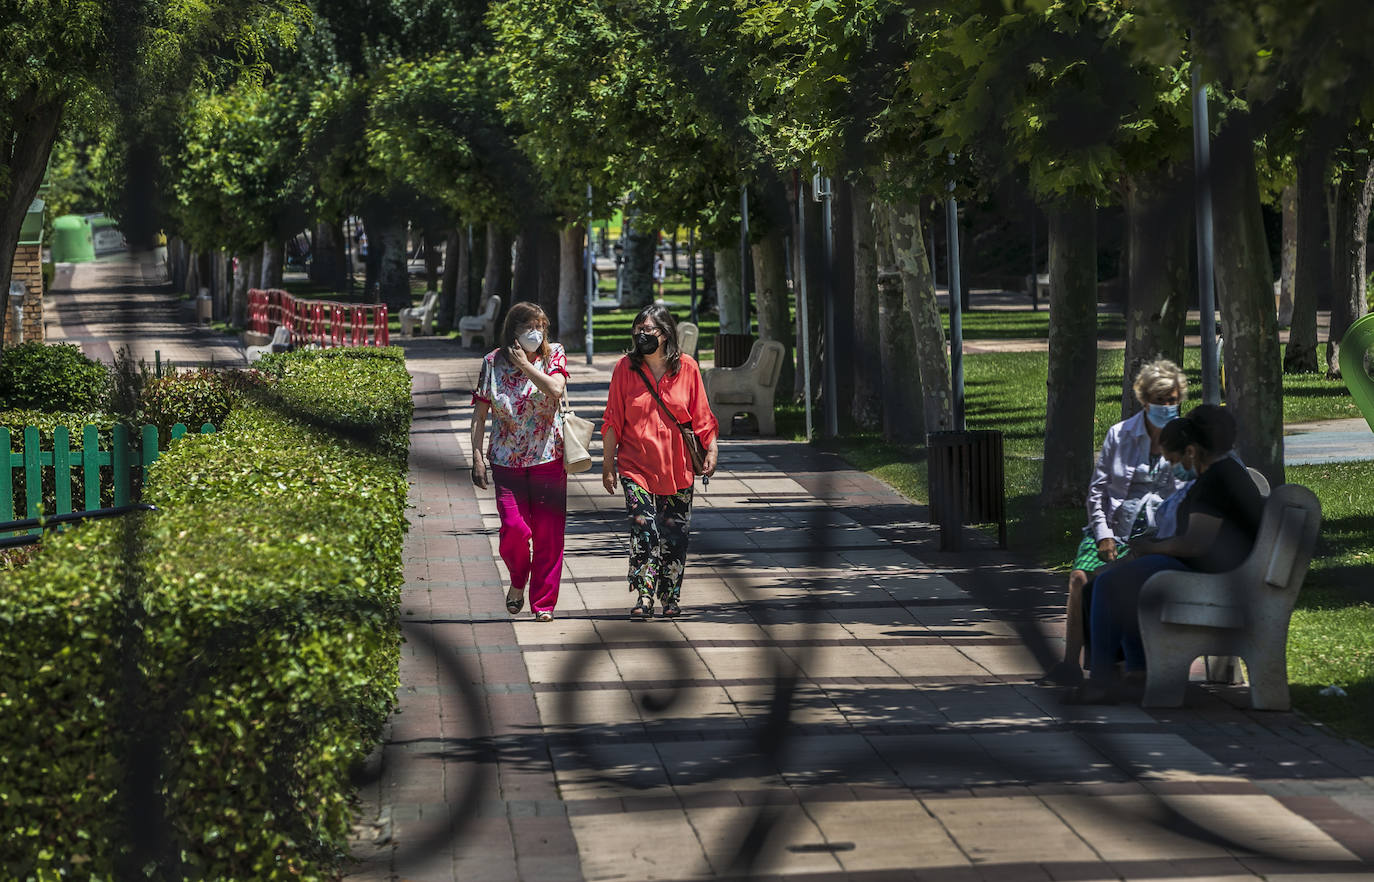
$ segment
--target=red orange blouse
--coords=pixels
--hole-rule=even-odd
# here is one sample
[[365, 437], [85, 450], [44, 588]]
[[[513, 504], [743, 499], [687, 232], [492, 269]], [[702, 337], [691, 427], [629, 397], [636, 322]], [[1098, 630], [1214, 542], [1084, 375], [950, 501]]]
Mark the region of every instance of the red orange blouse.
[[[615, 365], [603, 419], [603, 430], [612, 429], [618, 445], [617, 467], [620, 472], [656, 495], [670, 495], [693, 485], [694, 477], [683, 440], [677, 426], [670, 422], [632, 366], [626, 355]], [[659, 395], [678, 421], [689, 421], [704, 445], [709, 446], [718, 434], [718, 422], [710, 409], [698, 365], [690, 356], [682, 355], [678, 374], [667, 374], [655, 385]], [[652, 373], [646, 365], [641, 369], [644, 376], [654, 383]]]

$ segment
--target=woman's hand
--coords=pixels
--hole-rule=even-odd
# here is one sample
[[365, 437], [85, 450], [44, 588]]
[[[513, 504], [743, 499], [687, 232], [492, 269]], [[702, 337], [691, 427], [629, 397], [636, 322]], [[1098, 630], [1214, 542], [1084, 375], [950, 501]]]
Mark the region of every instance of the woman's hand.
[[507, 354], [512, 364], [522, 371], [527, 373], [533, 367], [524, 349], [517, 343], [508, 347]]
[[614, 461], [610, 459], [603, 459], [602, 479], [603, 485], [608, 493], [614, 495], [617, 488], [617, 472], [615, 466]]
[[487, 467], [483, 455], [479, 452], [474, 457], [472, 468], [472, 478], [474, 485], [482, 489], [487, 489], [488, 483]]
[[713, 440], [707, 451], [704, 463], [704, 467], [703, 476], [708, 477], [713, 476], [717, 468], [719, 452], [717, 442]]
[[1107, 537], [1098, 541], [1097, 546], [1099, 556], [1102, 560], [1110, 562], [1116, 560], [1117, 556], [1117, 546], [1113, 537]]

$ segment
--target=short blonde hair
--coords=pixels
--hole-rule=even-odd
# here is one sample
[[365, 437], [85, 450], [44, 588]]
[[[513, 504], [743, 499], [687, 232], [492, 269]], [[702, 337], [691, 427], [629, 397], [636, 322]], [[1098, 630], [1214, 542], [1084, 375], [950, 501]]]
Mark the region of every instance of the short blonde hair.
[[1143, 406], [1149, 397], [1165, 394], [1177, 390], [1181, 403], [1187, 396], [1187, 380], [1182, 370], [1172, 360], [1159, 358], [1152, 361], [1142, 364], [1135, 378], [1133, 386], [1137, 399]]

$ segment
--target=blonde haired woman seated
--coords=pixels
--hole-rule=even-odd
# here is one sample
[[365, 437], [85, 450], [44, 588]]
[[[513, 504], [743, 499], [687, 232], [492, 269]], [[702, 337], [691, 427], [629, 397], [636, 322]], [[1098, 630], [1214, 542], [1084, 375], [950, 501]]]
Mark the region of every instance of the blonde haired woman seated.
[[1140, 366], [1132, 386], [1142, 409], [1132, 416], [1112, 426], [1106, 434], [1087, 495], [1086, 505], [1088, 521], [1070, 573], [1063, 661], [1050, 672], [1049, 679], [1072, 683], [1082, 678], [1080, 659], [1085, 643], [1084, 611], [1093, 573], [1127, 553], [1130, 539], [1155, 533], [1155, 512], [1161, 502], [1175, 492], [1178, 483], [1158, 441], [1162, 427], [1177, 416], [1188, 389], [1185, 375], [1174, 362], [1160, 358]]

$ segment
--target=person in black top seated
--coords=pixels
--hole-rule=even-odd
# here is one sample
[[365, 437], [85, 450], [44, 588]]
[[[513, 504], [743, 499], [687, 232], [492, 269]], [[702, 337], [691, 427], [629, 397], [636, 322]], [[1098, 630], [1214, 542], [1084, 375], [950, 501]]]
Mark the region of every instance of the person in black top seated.
[[1222, 406], [1203, 405], [1170, 422], [1161, 430], [1160, 443], [1180, 482], [1197, 478], [1178, 508], [1178, 524], [1183, 528], [1172, 538], [1133, 541], [1129, 559], [1098, 574], [1090, 616], [1092, 677], [1070, 695], [1070, 703], [1112, 703], [1111, 674], [1119, 647], [1124, 656], [1127, 679], [1139, 679], [1146, 667], [1137, 618], [1138, 597], [1147, 578], [1165, 570], [1190, 570], [1213, 573], [1234, 569], [1246, 559], [1256, 539], [1264, 501], [1243, 465], [1229, 455], [1236, 436], [1235, 421]]

